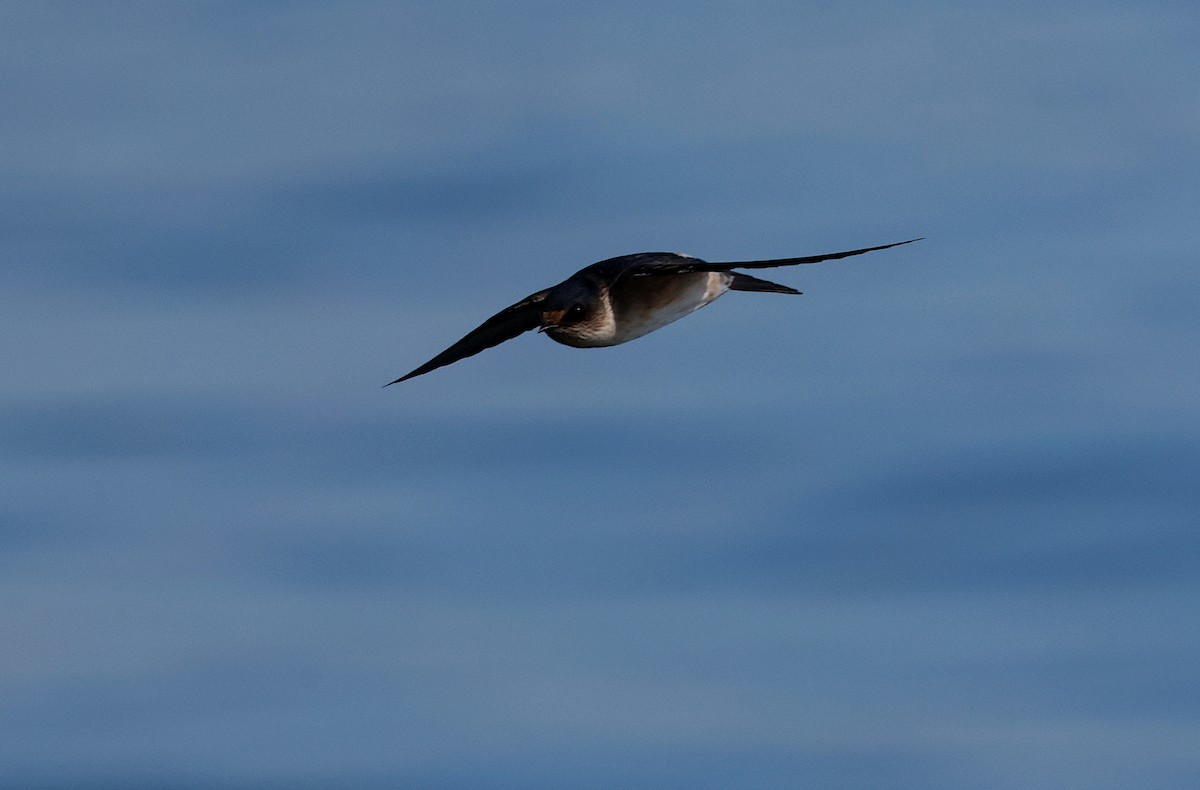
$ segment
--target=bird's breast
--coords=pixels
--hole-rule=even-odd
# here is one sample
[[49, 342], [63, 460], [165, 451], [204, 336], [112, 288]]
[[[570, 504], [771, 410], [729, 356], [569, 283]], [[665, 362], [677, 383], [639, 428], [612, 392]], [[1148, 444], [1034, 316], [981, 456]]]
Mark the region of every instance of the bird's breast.
[[612, 345], [623, 343], [654, 331], [687, 315], [711, 302], [729, 290], [731, 275], [721, 272], [693, 272], [695, 273], [642, 276], [623, 281], [612, 291], [611, 298], [615, 329]]

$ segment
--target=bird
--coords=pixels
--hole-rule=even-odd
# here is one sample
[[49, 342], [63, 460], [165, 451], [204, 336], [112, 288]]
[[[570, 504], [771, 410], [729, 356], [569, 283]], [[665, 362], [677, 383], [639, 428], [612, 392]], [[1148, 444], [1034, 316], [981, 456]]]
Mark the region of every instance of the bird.
[[383, 386], [392, 386], [462, 360], [533, 329], [564, 345], [581, 348], [618, 345], [648, 334], [697, 310], [731, 290], [800, 295], [796, 289], [733, 270], [792, 266], [845, 258], [908, 244], [923, 239], [914, 239], [858, 249], [800, 257], [738, 262], [709, 262], [679, 253], [643, 252], [606, 259], [587, 266], [557, 285], [541, 290], [498, 312], [444, 351], [408, 373]]

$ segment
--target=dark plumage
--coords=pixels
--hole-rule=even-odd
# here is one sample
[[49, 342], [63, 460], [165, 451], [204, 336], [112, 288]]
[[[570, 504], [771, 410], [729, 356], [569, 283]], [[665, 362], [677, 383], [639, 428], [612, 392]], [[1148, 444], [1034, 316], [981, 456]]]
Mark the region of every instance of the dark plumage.
[[575, 347], [591, 347], [617, 345], [647, 334], [713, 301], [728, 290], [799, 294], [795, 289], [732, 270], [770, 268], [834, 260], [911, 243], [919, 238], [891, 244], [804, 257], [738, 262], [711, 262], [673, 253], [640, 253], [602, 260], [579, 271], [560, 284], [531, 295], [495, 315], [437, 356], [386, 386], [419, 376], [478, 353], [532, 329], [539, 329], [558, 342]]

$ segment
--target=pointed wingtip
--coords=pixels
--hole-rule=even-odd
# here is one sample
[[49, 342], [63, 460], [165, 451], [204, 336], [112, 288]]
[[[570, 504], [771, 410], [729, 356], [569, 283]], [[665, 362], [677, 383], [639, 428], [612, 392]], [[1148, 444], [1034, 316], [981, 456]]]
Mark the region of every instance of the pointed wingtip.
[[412, 377], [414, 374], [408, 374], [381, 386], [382, 388], [386, 388], [395, 384], [400, 383]]
[[442, 366], [440, 365], [434, 365], [427, 363], [398, 378], [384, 385], [383, 388], [389, 387], [427, 373]]
[[925, 239], [925, 237], [917, 237], [906, 240], [887, 244], [856, 251], [856, 253], [877, 251], [880, 250], [889, 249], [917, 242]]

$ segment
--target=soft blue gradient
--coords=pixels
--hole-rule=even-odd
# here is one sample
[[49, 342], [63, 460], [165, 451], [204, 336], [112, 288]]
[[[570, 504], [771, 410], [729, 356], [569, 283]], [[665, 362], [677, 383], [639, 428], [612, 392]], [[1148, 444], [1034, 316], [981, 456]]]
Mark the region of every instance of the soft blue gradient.
[[[969, 788], [973, 790], [1200, 787], [1200, 91], [1195, 3], [546, 3], [12, 3], [0, 4], [0, 786], [15, 788]], [[665, 248], [716, 260], [781, 257], [891, 242], [920, 235], [920, 244], [772, 275], [807, 295], [732, 294], [697, 315], [625, 347], [577, 351], [531, 335], [394, 388], [379, 386], [423, 362], [495, 311], [601, 257]]]

